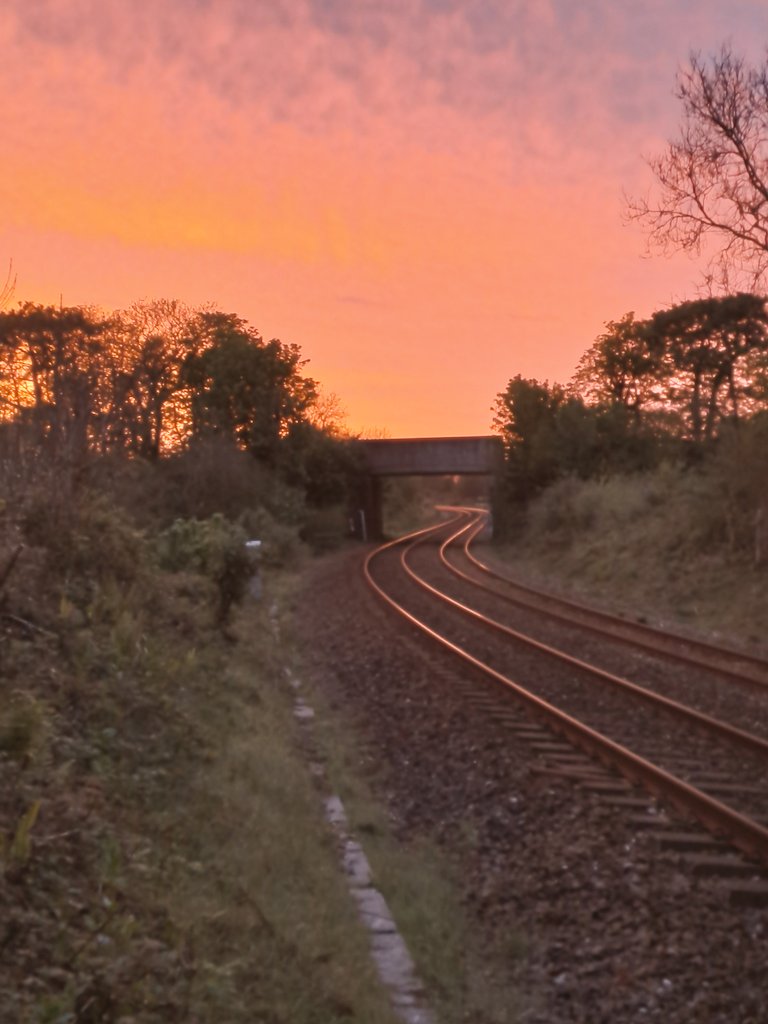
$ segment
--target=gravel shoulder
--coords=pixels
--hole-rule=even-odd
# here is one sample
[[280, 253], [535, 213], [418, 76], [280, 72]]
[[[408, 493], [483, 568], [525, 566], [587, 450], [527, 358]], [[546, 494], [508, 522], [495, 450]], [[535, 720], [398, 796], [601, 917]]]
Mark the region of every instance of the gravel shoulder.
[[[764, 977], [765, 911], [731, 909], [716, 886], [687, 879], [673, 859], [659, 853], [648, 837], [631, 830], [619, 812], [567, 782], [533, 772], [529, 747], [467, 696], [465, 670], [399, 624], [366, 588], [360, 572], [361, 550], [349, 548], [316, 561], [308, 572], [295, 611], [296, 634], [300, 637], [305, 672], [367, 755], [360, 770], [388, 813], [405, 850], [427, 839], [439, 846], [452, 866], [466, 913], [465, 948], [489, 953], [487, 957], [468, 956], [451, 1020], [517, 1021], [538, 1024], [662, 1021], [666, 1024], [749, 1024], [763, 1019], [767, 998]], [[469, 992], [486, 982], [509, 993], [509, 1002], [481, 1018], [470, 1007]]]

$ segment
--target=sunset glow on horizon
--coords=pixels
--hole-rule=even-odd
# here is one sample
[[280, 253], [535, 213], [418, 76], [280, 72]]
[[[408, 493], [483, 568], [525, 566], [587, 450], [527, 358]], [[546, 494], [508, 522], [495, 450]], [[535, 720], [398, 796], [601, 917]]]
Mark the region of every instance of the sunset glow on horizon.
[[191, 305], [210, 303], [245, 318], [265, 336], [300, 345], [310, 374], [341, 399], [353, 430], [383, 429], [393, 436], [487, 434], [493, 400], [514, 374], [564, 382], [605, 323], [633, 310], [640, 316], [695, 294], [701, 269], [685, 256], [646, 258], [643, 230], [623, 222], [624, 193], [644, 192], [651, 180], [642, 156], [659, 151], [680, 121], [674, 75], [692, 50], [708, 54], [727, 41], [754, 60], [768, 44], [768, 7], [760, 0], [741, 0], [726, 8], [713, 0], [653, 0], [643, 5], [492, 0], [284, 0], [161, 0], [124, 5], [115, 0], [8, 0], [0, 14], [4, 155], [0, 194], [0, 266], [13, 258], [17, 300], [122, 308], [141, 298], [177, 298]]

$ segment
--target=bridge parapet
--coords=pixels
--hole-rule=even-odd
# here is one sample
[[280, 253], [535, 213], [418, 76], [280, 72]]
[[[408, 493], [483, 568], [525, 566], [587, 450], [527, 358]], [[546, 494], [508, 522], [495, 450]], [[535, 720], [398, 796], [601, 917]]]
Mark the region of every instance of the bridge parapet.
[[503, 446], [500, 438], [492, 436], [419, 438], [368, 440], [359, 442], [366, 462], [367, 472], [374, 476], [422, 475], [485, 475], [497, 473], [503, 462]]

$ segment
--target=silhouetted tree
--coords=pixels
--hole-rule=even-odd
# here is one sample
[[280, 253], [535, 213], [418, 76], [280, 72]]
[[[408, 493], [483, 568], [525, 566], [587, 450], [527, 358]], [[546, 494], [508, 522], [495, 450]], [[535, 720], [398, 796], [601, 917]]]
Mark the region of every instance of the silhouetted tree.
[[608, 403], [621, 405], [638, 416], [642, 408], [651, 397], [658, 361], [656, 353], [649, 347], [645, 322], [636, 320], [633, 312], [628, 312], [621, 320], [607, 322], [605, 332], [599, 336], [582, 357], [571, 382], [571, 387], [590, 404]]
[[277, 466], [281, 476], [287, 483], [302, 488], [309, 505], [318, 508], [346, 502], [353, 490], [362, 469], [363, 461], [356, 439], [339, 437], [304, 420], [291, 426], [281, 444]]
[[40, 443], [56, 456], [79, 457], [85, 453], [99, 429], [104, 399], [104, 355], [109, 323], [91, 311], [75, 307], [60, 308], [24, 303], [15, 310], [0, 312], [0, 348], [11, 372], [0, 383], [6, 402], [16, 404], [15, 418], [24, 418], [34, 430]]
[[280, 441], [292, 426], [303, 421], [316, 395], [316, 382], [300, 373], [304, 363], [298, 346], [284, 344], [276, 339], [265, 342], [256, 330], [234, 314], [201, 313], [196, 320], [197, 350], [185, 358], [179, 382], [187, 389], [193, 438], [215, 433], [231, 437], [238, 445], [268, 463], [274, 463]]
[[695, 442], [712, 439], [721, 421], [727, 418], [739, 420], [744, 402], [754, 409], [754, 396], [748, 373], [748, 356], [765, 356], [768, 351], [768, 316], [765, 298], [741, 292], [735, 295], [694, 300], [654, 313], [645, 328], [649, 349], [657, 356], [655, 375], [662, 385], [665, 403], [682, 414], [686, 436]]
[[494, 427], [500, 432], [505, 443], [506, 461], [505, 487], [507, 500], [523, 505], [554, 480], [567, 474], [584, 478], [601, 476], [614, 472], [641, 470], [654, 465], [667, 450], [654, 420], [638, 416], [630, 406], [621, 401], [604, 401], [588, 406], [579, 396], [569, 393], [559, 385], [551, 385], [517, 376], [510, 381], [505, 392], [496, 397]]
[[551, 385], [517, 375], [509, 381], [506, 390], [498, 395], [493, 409], [494, 415], [493, 426], [501, 435], [505, 445], [507, 485], [513, 500], [525, 502], [557, 476], [561, 463], [557, 442], [556, 412], [566, 399], [565, 391], [558, 385]]
[[710, 241], [717, 247], [710, 266], [726, 285], [744, 274], [753, 289], [768, 271], [768, 56], [759, 67], [750, 67], [726, 45], [709, 62], [696, 53], [690, 57], [690, 66], [679, 73], [677, 93], [683, 108], [683, 122], [678, 135], [664, 153], [648, 160], [658, 187], [646, 198], [629, 200], [629, 216], [649, 226], [651, 244], [666, 250], [683, 250], [698, 254], [704, 243]]
[[[137, 302], [114, 315], [107, 368], [111, 397], [109, 416], [109, 446], [122, 448], [141, 457], [156, 459], [164, 446], [172, 447], [182, 440], [189, 428], [189, 418], [179, 397], [181, 388], [180, 373], [184, 360], [202, 344], [193, 328], [197, 313], [176, 300], [155, 300], [147, 302]], [[175, 436], [169, 437], [169, 418]]]

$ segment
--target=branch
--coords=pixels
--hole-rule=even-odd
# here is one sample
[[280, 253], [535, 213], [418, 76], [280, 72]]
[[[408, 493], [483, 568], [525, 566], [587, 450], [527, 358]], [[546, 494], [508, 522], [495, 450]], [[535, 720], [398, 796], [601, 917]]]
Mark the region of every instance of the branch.
[[20, 555], [24, 548], [23, 544], [17, 546], [15, 550], [11, 554], [2, 570], [0, 570], [0, 594], [4, 588], [6, 583], [10, 576]]
[[0, 310], [10, 301], [14, 294], [17, 281], [17, 276], [13, 272], [13, 260], [10, 259], [5, 281], [0, 290]]

